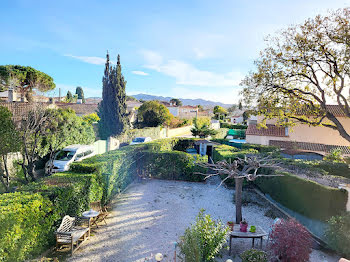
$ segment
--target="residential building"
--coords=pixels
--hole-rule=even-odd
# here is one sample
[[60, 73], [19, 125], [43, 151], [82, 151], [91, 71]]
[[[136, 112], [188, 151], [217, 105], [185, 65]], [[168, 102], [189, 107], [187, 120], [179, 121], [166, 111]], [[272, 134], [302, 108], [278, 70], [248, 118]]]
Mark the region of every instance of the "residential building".
[[[258, 128], [257, 124], [263, 120], [263, 116], [257, 116], [257, 123], [251, 122], [248, 123], [248, 128], [246, 132], [246, 140], [248, 143], [277, 146], [283, 149], [294, 150], [299, 150], [311, 152], [316, 152], [324, 155], [336, 148], [341, 148], [344, 154], [350, 154], [350, 142], [340, 136], [339, 132], [330, 128], [319, 126], [314, 127], [304, 124], [298, 124], [292, 127], [284, 127], [276, 126], [276, 119], [267, 120], [267, 128]], [[339, 106], [333, 105], [327, 106], [331, 111], [343, 125], [346, 131], [350, 133], [350, 118], [346, 117], [346, 116]]]
[[169, 105], [167, 107], [169, 111], [173, 116], [178, 117], [184, 119], [191, 119], [195, 117], [198, 117], [198, 112], [199, 114], [198, 107], [196, 106], [177, 106]]

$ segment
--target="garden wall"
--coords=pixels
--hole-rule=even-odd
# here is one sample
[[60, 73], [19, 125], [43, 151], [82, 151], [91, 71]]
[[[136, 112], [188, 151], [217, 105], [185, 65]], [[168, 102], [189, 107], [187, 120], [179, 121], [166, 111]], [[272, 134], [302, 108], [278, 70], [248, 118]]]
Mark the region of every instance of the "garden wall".
[[106, 203], [117, 194], [127, 187], [137, 176], [193, 181], [202, 181], [204, 177], [194, 172], [205, 172], [196, 165], [194, 161], [207, 161], [206, 157], [194, 156], [180, 151], [176, 151], [172, 149], [183, 150], [194, 145], [194, 139], [185, 140], [176, 138], [159, 140], [149, 143], [123, 147], [122, 149], [108, 152], [85, 160], [81, 162], [73, 163], [69, 172], [58, 173], [21, 187], [14, 193], [0, 194], [0, 261], [21, 261], [38, 255], [55, 242], [54, 233], [64, 215], [77, 216], [89, 208], [89, 203], [93, 201], [100, 201]]
[[191, 130], [193, 127], [191, 124], [190, 126], [186, 126], [178, 128], [168, 129], [166, 129], [166, 135], [168, 138], [175, 137], [183, 135], [191, 135]]

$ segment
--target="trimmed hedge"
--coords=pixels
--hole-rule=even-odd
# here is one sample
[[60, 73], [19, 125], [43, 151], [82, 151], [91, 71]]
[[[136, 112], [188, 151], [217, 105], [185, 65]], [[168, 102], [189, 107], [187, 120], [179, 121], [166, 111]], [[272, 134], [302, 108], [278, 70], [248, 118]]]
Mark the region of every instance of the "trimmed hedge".
[[0, 261], [20, 261], [37, 255], [54, 243], [54, 233], [64, 215], [79, 216], [83, 211], [89, 209], [89, 202], [101, 200], [103, 204], [108, 202], [114, 195], [122, 191], [139, 175], [144, 175], [157, 178], [193, 181], [202, 181], [204, 177], [193, 172], [205, 172], [195, 165], [195, 161], [207, 161], [206, 157], [194, 156], [178, 151], [173, 151], [174, 148], [185, 150], [193, 145], [195, 140], [184, 141], [182, 138], [158, 140], [148, 143], [123, 147], [119, 150], [111, 151], [101, 155], [97, 155], [80, 162], [73, 163], [69, 172], [59, 173], [44, 178], [36, 182], [20, 187], [16, 193], [0, 195]]
[[213, 154], [213, 158], [214, 162], [220, 161], [225, 159], [228, 160], [230, 159], [233, 160], [239, 157], [240, 158], [245, 158], [243, 157], [247, 154], [258, 154], [258, 151], [254, 149], [240, 150], [234, 147], [226, 145], [219, 145], [221, 146], [214, 147]]
[[217, 132], [215, 135], [211, 136], [216, 139], [221, 139], [225, 138], [229, 130], [228, 128], [221, 128], [214, 130]]
[[325, 221], [332, 216], [337, 215], [344, 211], [345, 211], [347, 200], [347, 191], [329, 187], [328, 187], [309, 180], [303, 179], [295, 175], [289, 173], [283, 172], [281, 177], [261, 177], [253, 182], [265, 193], [269, 194], [272, 198], [286, 207], [310, 218]]
[[[198, 182], [204, 181], [204, 176], [196, 173], [202, 173], [206, 174], [206, 169], [200, 167], [195, 163], [198, 161], [207, 161], [207, 157], [194, 156], [183, 152], [175, 151], [161, 152], [143, 151], [138, 153], [137, 157], [139, 161], [139, 170], [141, 171], [141, 175], [160, 179], [179, 180]], [[168, 165], [164, 165], [164, 163], [169, 163]]]
[[239, 124], [233, 124], [222, 122], [221, 121], [220, 126], [221, 128], [236, 129], [243, 129], [243, 130], [247, 129], [248, 126], [247, 125]]
[[0, 195], [0, 261], [24, 261], [28, 256], [28, 254], [37, 255], [41, 253], [49, 245], [48, 240], [52, 235], [53, 216], [50, 215], [54, 208], [53, 203], [47, 198], [38, 193], [31, 193], [17, 192]]

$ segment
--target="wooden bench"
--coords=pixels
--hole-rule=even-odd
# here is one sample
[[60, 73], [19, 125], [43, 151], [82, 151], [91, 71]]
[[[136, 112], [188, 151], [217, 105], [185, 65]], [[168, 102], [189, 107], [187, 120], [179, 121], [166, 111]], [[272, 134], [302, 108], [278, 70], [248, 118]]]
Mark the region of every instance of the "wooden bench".
[[[66, 215], [63, 219], [58, 229], [55, 233], [56, 237], [56, 249], [63, 245], [69, 245], [71, 248], [71, 255], [80, 247], [81, 243], [85, 241], [90, 235], [90, 228], [83, 225], [88, 223], [88, 219], [84, 218], [77, 217], [77, 218]], [[74, 249], [74, 245], [76, 246]]]

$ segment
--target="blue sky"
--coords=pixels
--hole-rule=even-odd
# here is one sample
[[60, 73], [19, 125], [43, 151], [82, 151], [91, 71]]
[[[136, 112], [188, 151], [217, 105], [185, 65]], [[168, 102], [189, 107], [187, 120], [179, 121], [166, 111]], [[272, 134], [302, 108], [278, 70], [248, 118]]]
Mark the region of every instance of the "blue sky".
[[[239, 83], [246, 73], [254, 69], [253, 61], [258, 57], [260, 50], [264, 48], [264, 37], [291, 24], [299, 23], [320, 13], [325, 14], [328, 9], [335, 9], [350, 6], [350, 0], [278, 0], [252, 1], [199, 0], [195, 1], [187, 0], [165, 1], [149, 0], [137, 1], [75, 0], [65, 1], [14, 0], [2, 2], [0, 13], [0, 64], [18, 64], [31, 66], [52, 76], [57, 86], [65, 93], [69, 90], [74, 91], [76, 86], [83, 86], [86, 97], [102, 95], [102, 80], [106, 51], [109, 50], [112, 60], [116, 59], [118, 52], [121, 56], [122, 69], [127, 82], [126, 90], [128, 94], [142, 93], [187, 98], [201, 98], [228, 103], [238, 102]], [[58, 95], [58, 88], [49, 95]]]

